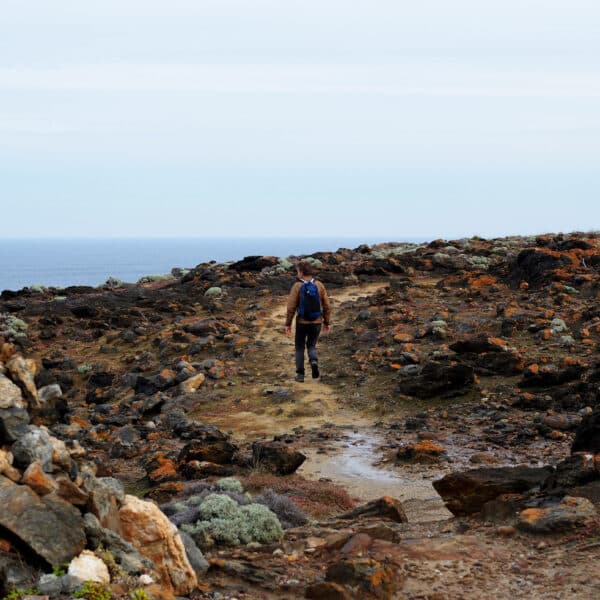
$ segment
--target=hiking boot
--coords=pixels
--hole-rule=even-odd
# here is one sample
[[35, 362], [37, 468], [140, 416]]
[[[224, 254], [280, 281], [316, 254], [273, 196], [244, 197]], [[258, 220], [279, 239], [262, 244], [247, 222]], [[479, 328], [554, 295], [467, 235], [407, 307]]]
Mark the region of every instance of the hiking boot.
[[295, 381], [298, 382], [304, 382], [304, 374], [297, 374], [295, 378]]
[[312, 362], [311, 365], [312, 374], [312, 378], [315, 379], [319, 378], [320, 374], [318, 364], [317, 362]]

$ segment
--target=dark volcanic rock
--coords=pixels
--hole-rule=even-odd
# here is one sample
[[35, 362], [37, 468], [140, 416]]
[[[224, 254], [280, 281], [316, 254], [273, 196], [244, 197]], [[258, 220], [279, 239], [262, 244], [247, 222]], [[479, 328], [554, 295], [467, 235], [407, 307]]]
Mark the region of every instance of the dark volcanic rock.
[[459, 395], [468, 392], [475, 383], [474, 371], [472, 367], [460, 363], [452, 364], [431, 361], [424, 366], [419, 375], [412, 377], [402, 377], [398, 392], [406, 395], [424, 399], [431, 398], [441, 395]]
[[565, 492], [574, 487], [587, 484], [592, 481], [600, 479], [600, 473], [596, 471], [594, 461], [592, 456], [584, 454], [574, 454], [556, 465], [555, 471], [546, 481], [543, 486], [544, 489], [553, 492]]
[[451, 345], [450, 349], [461, 355], [462, 362], [471, 366], [478, 372], [484, 374], [494, 374], [511, 375], [521, 372], [524, 367], [523, 357], [513, 348], [509, 347], [507, 343], [500, 339], [484, 336], [461, 340]]
[[230, 463], [237, 449], [236, 445], [225, 439], [195, 439], [184, 446], [179, 455], [179, 461], [184, 464], [193, 461], [208, 462], [222, 465]]
[[502, 494], [515, 493], [522, 493], [542, 485], [553, 472], [552, 467], [535, 468], [525, 467], [503, 467], [499, 468], [484, 468], [452, 473], [433, 483], [434, 487], [444, 500], [448, 509], [455, 515], [465, 515], [479, 512], [485, 503], [495, 499]]
[[513, 283], [517, 284], [521, 281], [525, 281], [531, 285], [536, 286], [540, 286], [549, 283], [552, 279], [552, 272], [571, 263], [568, 256], [538, 248], [530, 248], [520, 252], [509, 273], [509, 278]]
[[450, 345], [450, 349], [458, 354], [471, 353], [478, 354], [488, 352], [501, 352], [505, 351], [508, 345], [501, 339], [484, 336], [477, 336], [477, 337], [460, 340]]
[[29, 413], [23, 408], [14, 408], [0, 409], [0, 444], [15, 442], [20, 436], [26, 433], [30, 420]]
[[306, 459], [305, 455], [289, 447], [284, 442], [274, 441], [269, 442], [256, 442], [252, 445], [254, 463], [280, 475], [288, 475], [293, 473], [303, 464]]
[[185, 332], [201, 337], [205, 337], [218, 333], [217, 320], [213, 318], [205, 318], [190, 324], [184, 326], [183, 328]]
[[92, 305], [86, 304], [81, 304], [71, 308], [71, 312], [78, 318], [93, 318], [98, 316], [98, 309]]
[[561, 370], [554, 366], [550, 365], [543, 367], [537, 367], [537, 365], [532, 365], [526, 370], [519, 384], [520, 388], [543, 388], [556, 386], [579, 379], [585, 370], [581, 365], [571, 365]]
[[82, 516], [76, 508], [53, 494], [41, 498], [27, 486], [17, 485], [0, 476], [0, 526], [9, 531], [50, 564], [57, 567], [69, 561], [84, 549], [86, 541]]
[[572, 452], [579, 452], [583, 451], [590, 452], [595, 454], [600, 452], [600, 408], [597, 408], [592, 414], [584, 418], [581, 424], [577, 430], [576, 435], [572, 447]]
[[230, 265], [230, 269], [241, 272], [249, 271], [252, 272], [258, 272], [265, 268], [275, 266], [278, 262], [278, 258], [267, 256], [249, 256]]
[[408, 519], [404, 511], [402, 504], [397, 500], [390, 497], [385, 497], [372, 501], [340, 516], [337, 518], [344, 519], [355, 519], [361, 517], [373, 517], [387, 519], [400, 523], [407, 523]]

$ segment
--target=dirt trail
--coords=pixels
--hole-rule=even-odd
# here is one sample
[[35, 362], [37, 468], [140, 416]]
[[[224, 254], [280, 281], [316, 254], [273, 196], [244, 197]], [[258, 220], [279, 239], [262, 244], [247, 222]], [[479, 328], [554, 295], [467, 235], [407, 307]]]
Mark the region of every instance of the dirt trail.
[[[263, 344], [270, 357], [270, 369], [280, 372], [285, 381], [285, 387], [291, 389], [294, 396], [298, 398], [289, 420], [263, 414], [257, 416], [247, 412], [237, 415], [245, 421], [245, 427], [252, 427], [256, 419], [267, 432], [289, 431], [290, 427], [301, 425], [306, 428], [319, 427], [326, 423], [332, 423], [339, 426], [339, 439], [326, 455], [313, 446], [302, 449], [309, 458], [298, 473], [310, 479], [327, 478], [342, 486], [352, 495], [362, 500], [368, 500], [387, 495], [391, 495], [403, 501], [410, 519], [414, 521], [424, 521], [446, 519], [450, 515], [429, 481], [417, 476], [408, 477], [392, 467], [382, 468], [375, 465], [380, 459], [378, 448], [384, 441], [374, 428], [372, 419], [347, 406], [339, 395], [339, 389], [321, 380], [314, 380], [308, 377], [303, 384], [293, 381], [293, 341], [284, 335], [283, 326], [286, 308], [283, 298], [268, 316], [257, 340]], [[354, 286], [330, 294], [335, 328], [335, 313], [345, 302], [363, 299], [373, 294], [385, 284], [378, 283], [362, 286]], [[328, 337], [322, 336], [319, 344], [327, 351]]]
[[[307, 405], [316, 402], [322, 407], [324, 422], [345, 423], [368, 423], [369, 420], [346, 408], [334, 388], [326, 383], [322, 379], [314, 380], [308, 375], [304, 383], [295, 382], [291, 377], [285, 386], [302, 396], [302, 402]], [[286, 311], [285, 300], [281, 299], [277, 307], [266, 319], [266, 325], [257, 337], [258, 341], [263, 343], [270, 349], [270, 353], [273, 357], [272, 367], [283, 372], [293, 370], [293, 340], [283, 333], [283, 327]], [[330, 293], [333, 314], [344, 302], [357, 300], [368, 297], [384, 286], [380, 284], [369, 284], [371, 285], [349, 287], [339, 292]], [[320, 347], [326, 346], [329, 342], [328, 336], [322, 335], [319, 342]]]

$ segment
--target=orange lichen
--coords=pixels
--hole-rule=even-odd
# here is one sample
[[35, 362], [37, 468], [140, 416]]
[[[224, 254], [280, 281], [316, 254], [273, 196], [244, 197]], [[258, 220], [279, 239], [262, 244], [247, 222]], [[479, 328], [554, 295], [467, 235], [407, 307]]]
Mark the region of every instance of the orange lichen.
[[520, 519], [528, 523], [533, 523], [540, 519], [545, 513], [544, 509], [534, 508], [523, 510], [520, 515]]

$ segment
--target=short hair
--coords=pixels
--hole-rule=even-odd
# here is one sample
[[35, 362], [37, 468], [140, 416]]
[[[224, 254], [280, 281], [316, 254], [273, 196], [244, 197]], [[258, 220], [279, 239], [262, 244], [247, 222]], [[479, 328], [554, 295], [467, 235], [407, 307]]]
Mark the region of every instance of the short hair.
[[314, 273], [313, 265], [307, 261], [301, 261], [297, 263], [296, 267], [300, 273], [301, 273], [308, 276], [315, 274]]

